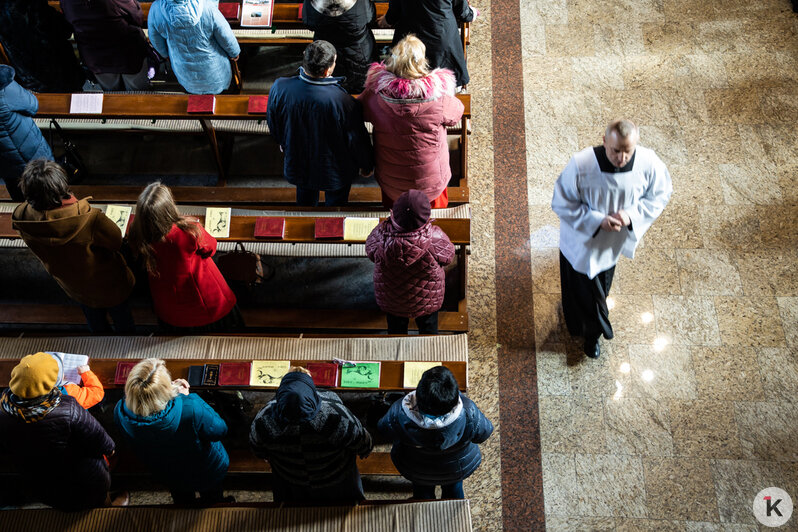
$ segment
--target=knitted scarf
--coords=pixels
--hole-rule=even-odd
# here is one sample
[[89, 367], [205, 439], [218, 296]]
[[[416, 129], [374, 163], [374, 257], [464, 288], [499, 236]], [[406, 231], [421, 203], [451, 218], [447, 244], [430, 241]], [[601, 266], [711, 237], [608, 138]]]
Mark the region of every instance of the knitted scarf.
[[23, 399], [15, 395], [7, 389], [0, 398], [0, 407], [7, 413], [27, 423], [33, 423], [42, 419], [60, 403], [62, 394], [58, 388], [54, 388], [49, 394], [31, 399]]

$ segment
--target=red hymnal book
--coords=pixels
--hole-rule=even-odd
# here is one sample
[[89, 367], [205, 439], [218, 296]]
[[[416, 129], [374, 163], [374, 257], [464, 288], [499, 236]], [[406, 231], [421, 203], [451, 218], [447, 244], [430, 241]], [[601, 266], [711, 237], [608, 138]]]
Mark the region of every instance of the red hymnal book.
[[333, 363], [315, 363], [311, 362], [307, 364], [306, 368], [311, 374], [314, 384], [318, 386], [329, 387], [336, 387], [338, 384], [338, 365]]
[[215, 108], [216, 100], [214, 95], [189, 95], [188, 100], [187, 112], [191, 113], [215, 114]]
[[250, 114], [265, 114], [267, 111], [268, 95], [255, 95], [248, 98], [248, 105], [247, 112]]
[[315, 239], [343, 239], [344, 233], [344, 217], [323, 217], [315, 219]]
[[126, 228], [126, 232], [125, 236], [128, 236], [130, 232], [135, 216], [135, 214], [131, 213], [129, 217], [128, 223]]
[[282, 239], [285, 235], [285, 218], [279, 217], [258, 217], [256, 220], [254, 235], [257, 238], [261, 238]]
[[240, 12], [241, 4], [239, 3], [223, 2], [225, 3], [220, 2], [218, 7], [225, 19], [230, 20], [240, 20]]
[[298, 20], [300, 20], [301, 21], [303, 17], [303, 4], [299, 4], [298, 11]]
[[132, 369], [137, 363], [137, 361], [118, 361], [114, 381], [114, 385], [124, 385], [126, 382], [129, 374]]
[[218, 384], [221, 386], [241, 385], [248, 386], [250, 383], [251, 362], [231, 362], [220, 364]]

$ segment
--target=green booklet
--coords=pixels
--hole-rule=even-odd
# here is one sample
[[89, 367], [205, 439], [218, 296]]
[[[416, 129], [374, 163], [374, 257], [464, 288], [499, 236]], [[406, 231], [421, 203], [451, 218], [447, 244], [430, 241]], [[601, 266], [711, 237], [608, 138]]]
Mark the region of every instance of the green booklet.
[[380, 384], [380, 362], [353, 362], [354, 366], [349, 366], [349, 363], [344, 364], [341, 370], [341, 387], [360, 388], [379, 388]]

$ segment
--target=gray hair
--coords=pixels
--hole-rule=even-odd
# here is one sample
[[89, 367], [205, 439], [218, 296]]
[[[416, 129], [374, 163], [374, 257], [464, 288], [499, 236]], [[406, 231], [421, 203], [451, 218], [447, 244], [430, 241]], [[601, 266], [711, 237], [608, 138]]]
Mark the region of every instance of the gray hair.
[[619, 138], [626, 139], [634, 136], [638, 136], [639, 134], [637, 126], [629, 120], [625, 119], [616, 119], [608, 125], [605, 131], [605, 136], [609, 136], [613, 132], [615, 132]]

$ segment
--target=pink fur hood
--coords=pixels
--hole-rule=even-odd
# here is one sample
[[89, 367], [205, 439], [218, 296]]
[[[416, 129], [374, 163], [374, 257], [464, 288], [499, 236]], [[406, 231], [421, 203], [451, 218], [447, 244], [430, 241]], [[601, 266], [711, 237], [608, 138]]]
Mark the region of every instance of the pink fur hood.
[[374, 63], [369, 67], [365, 88], [389, 98], [405, 100], [435, 100], [444, 95], [454, 96], [456, 84], [454, 73], [450, 70], [438, 68], [434, 69], [429, 75], [418, 79], [408, 79], [400, 78], [388, 71], [383, 63]]

